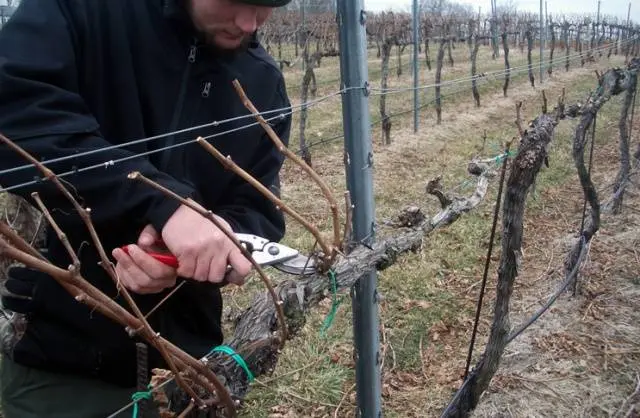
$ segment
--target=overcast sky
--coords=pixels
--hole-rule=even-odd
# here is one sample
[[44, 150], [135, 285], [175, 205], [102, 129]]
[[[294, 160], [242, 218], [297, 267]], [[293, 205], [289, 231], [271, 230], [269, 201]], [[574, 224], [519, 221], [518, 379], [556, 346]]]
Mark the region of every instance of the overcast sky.
[[[572, 14], [591, 14], [596, 15], [598, 0], [547, 0], [547, 8], [549, 13], [557, 14], [561, 13]], [[411, 10], [412, 0], [364, 0], [365, 9], [375, 11], [392, 9], [393, 10]], [[601, 15], [605, 15], [616, 16], [626, 21], [628, 7], [630, 2], [629, 0], [601, 0]], [[516, 5], [518, 10], [535, 12], [539, 11], [539, 0], [511, 0], [510, 2]], [[481, 7], [483, 13], [491, 9], [491, 0], [458, 0], [455, 2], [473, 5], [476, 10]], [[640, 23], [640, 0], [631, 0], [631, 20], [636, 23]], [[507, 2], [503, 0], [497, 0], [498, 7]]]

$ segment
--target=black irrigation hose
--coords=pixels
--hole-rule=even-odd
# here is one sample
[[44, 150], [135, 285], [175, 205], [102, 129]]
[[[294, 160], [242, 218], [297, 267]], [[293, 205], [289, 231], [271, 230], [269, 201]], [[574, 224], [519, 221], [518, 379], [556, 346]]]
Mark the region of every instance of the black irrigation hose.
[[491, 230], [488, 249], [484, 269], [480, 292], [478, 299], [472, 335], [467, 357], [464, 378], [466, 380], [468, 375], [474, 348], [480, 316], [486, 285], [495, 237], [500, 210], [502, 198], [503, 189], [508, 162], [509, 144], [505, 149], [505, 154], [501, 171], [501, 175], [494, 213], [493, 222]]
[[571, 272], [566, 277], [564, 282], [560, 285], [556, 291], [541, 308], [540, 308], [525, 322], [509, 335], [506, 342], [508, 344], [516, 338], [535, 322], [554, 304], [557, 299], [576, 278], [585, 255], [586, 255], [587, 246], [582, 236], [582, 248], [575, 265]]
[[637, 88], [637, 80], [636, 82], [636, 88], [634, 91], [631, 113], [630, 118], [628, 135], [629, 141], [631, 140], [631, 136], [634, 118], [634, 114], [636, 102]]

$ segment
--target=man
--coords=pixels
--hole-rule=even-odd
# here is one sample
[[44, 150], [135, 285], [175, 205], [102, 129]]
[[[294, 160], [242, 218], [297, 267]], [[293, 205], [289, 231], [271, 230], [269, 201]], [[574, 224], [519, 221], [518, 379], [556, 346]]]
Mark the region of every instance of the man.
[[[194, 139], [201, 135], [267, 186], [277, 190], [282, 157], [258, 125], [236, 130], [255, 121], [236, 117], [248, 114], [230, 84], [237, 78], [258, 109], [265, 111], [290, 107], [281, 73], [256, 39], [256, 32], [276, 7], [285, 6], [290, 0], [23, 0], [12, 18], [0, 32], [0, 132], [41, 160], [64, 180], [82, 205], [91, 209], [92, 220], [105, 249], [110, 252], [120, 280], [131, 292], [143, 313], [147, 313], [180, 282], [187, 282], [148, 318], [153, 329], [198, 359], [222, 342], [220, 285], [227, 265], [234, 267], [225, 279], [240, 285], [252, 266], [222, 231], [194, 211], [145, 184], [127, 179], [129, 172], [137, 171], [213, 212], [232, 231], [253, 233], [276, 241], [284, 236], [284, 216], [247, 183], [222, 167]], [[74, 300], [50, 276], [25, 268], [12, 268], [7, 275], [3, 305], [12, 318], [3, 339], [2, 371], [0, 378], [4, 416], [8, 418], [52, 417], [105, 417], [128, 402], [136, 387], [136, 338], [130, 338], [122, 327]], [[0, 149], [0, 183], [4, 187], [19, 186], [12, 192], [31, 201], [31, 192], [38, 192], [77, 252], [84, 277], [120, 303], [125, 304], [115, 285], [99, 265], [99, 256], [77, 213], [50, 182], [32, 181], [40, 175], [35, 169], [9, 170], [26, 162], [4, 145]], [[46, 257], [64, 269], [72, 262], [53, 230], [47, 230]], [[162, 264], [145, 253], [160, 240], [180, 261], [177, 270]], [[270, 123], [287, 144], [291, 119], [283, 116]], [[157, 352], [150, 350], [149, 368], [165, 366]], [[129, 244], [129, 256], [119, 248]], [[211, 123], [236, 118], [224, 124]]]

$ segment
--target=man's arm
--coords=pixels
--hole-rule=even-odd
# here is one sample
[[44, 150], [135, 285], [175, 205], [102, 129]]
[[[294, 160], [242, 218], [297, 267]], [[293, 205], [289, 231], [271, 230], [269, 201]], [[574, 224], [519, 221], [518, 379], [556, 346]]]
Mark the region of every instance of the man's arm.
[[[179, 203], [138, 182], [126, 179], [130, 172], [137, 171], [185, 197], [194, 197], [192, 188], [159, 171], [145, 157], [138, 157], [123, 149], [100, 150], [113, 144], [100, 135], [98, 123], [91, 114], [79, 93], [77, 68], [74, 50], [74, 25], [65, 18], [65, 9], [58, 0], [23, 0], [11, 19], [0, 32], [0, 132], [15, 142], [58, 174], [110, 161], [127, 160], [63, 177], [81, 203], [92, 210], [92, 219], [98, 223], [124, 216], [130, 216], [152, 224], [159, 231], [178, 207]], [[81, 221], [71, 212], [71, 206], [50, 182], [41, 182], [32, 186], [15, 189], [14, 192], [32, 202], [30, 194], [36, 190], [49, 207], [59, 209], [53, 213], [62, 227], [71, 227]], [[31, 181], [41, 175], [34, 167], [0, 175], [0, 183], [4, 188]], [[0, 171], [26, 164], [25, 160], [5, 146], [0, 146]], [[100, 152], [48, 165], [48, 160], [96, 150]]]

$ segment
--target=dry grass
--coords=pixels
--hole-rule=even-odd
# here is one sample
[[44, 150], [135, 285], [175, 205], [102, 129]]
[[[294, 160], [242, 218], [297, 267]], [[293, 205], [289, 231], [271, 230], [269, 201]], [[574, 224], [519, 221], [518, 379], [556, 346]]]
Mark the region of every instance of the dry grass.
[[[640, 313], [637, 308], [640, 301], [640, 282], [637, 277], [640, 266], [637, 249], [640, 238], [640, 215], [633, 209], [640, 202], [635, 196], [627, 201], [629, 207], [620, 217], [607, 217], [591, 247], [588, 259], [581, 271], [579, 293], [575, 296], [565, 294], [542, 319], [508, 347], [501, 369], [475, 414], [478, 418], [503, 414], [516, 417], [543, 416], [613, 416], [636, 385], [640, 364]], [[531, 273], [522, 278], [515, 305], [513, 322], [519, 322], [534, 311], [560, 281], [557, 271], [569, 241], [564, 237], [562, 228], [556, 227], [553, 235], [534, 234], [538, 251], [531, 254]], [[558, 206], [564, 205], [567, 213], [575, 213], [573, 205], [559, 195], [553, 203]], [[540, 269], [545, 263], [549, 267]]]
[[[640, 278], [638, 190], [632, 187], [623, 215], [614, 218], [607, 215], [581, 274], [579, 293], [574, 297], [565, 294], [543, 318], [510, 345], [498, 373], [474, 416], [612, 416], [619, 410], [623, 416], [639, 399], [633, 395], [640, 367]], [[437, 417], [461, 383], [498, 185], [492, 183], [484, 203], [449, 227], [431, 235], [419, 252], [401, 256], [396, 264], [379, 273], [381, 340], [383, 364], [383, 406], [385, 417]], [[428, 216], [440, 209], [437, 201], [424, 193], [425, 182], [440, 174], [447, 189], [466, 195], [472, 188], [465, 170], [468, 160], [475, 155], [490, 157], [501, 153], [502, 144], [516, 135], [515, 104], [521, 100], [524, 124], [541, 112], [541, 89], [530, 87], [524, 73], [512, 81], [509, 97], [503, 97], [501, 79], [486, 79], [481, 89], [482, 107], [475, 107], [467, 84], [445, 90], [443, 124], [436, 125], [434, 108], [426, 107], [420, 111], [420, 131], [414, 135], [411, 113], [393, 119], [392, 144], [383, 147], [379, 125], [372, 128], [375, 200], [379, 239], [395, 231], [384, 224], [406, 205], [419, 205]], [[327, 335], [320, 332], [332, 305], [329, 297], [309, 314], [307, 324], [299, 335], [285, 346], [273, 376], [261, 376], [253, 387], [242, 410], [243, 417], [354, 417], [355, 397], [351, 307], [346, 293]], [[582, 197], [571, 159], [571, 135], [576, 122], [561, 121], [551, 148], [551, 167], [540, 174], [535, 192], [528, 201], [525, 230], [525, 268], [514, 289], [512, 324], [517, 325], [540, 306], [557, 285], [564, 255], [574, 239], [581, 217]], [[287, 162], [282, 175], [282, 197], [330, 236], [330, 213], [320, 192], [299, 168]], [[565, 71], [557, 71], [543, 86], [552, 106], [565, 87], [569, 104], [584, 99], [595, 86], [594, 70], [602, 71], [622, 63], [621, 56]], [[620, 99], [616, 97], [599, 116], [594, 174], [599, 188], [611, 183], [617, 169], [616, 140]], [[340, 200], [345, 187], [342, 140], [312, 148], [314, 168], [327, 182]], [[311, 109], [307, 137], [312, 142], [342, 132], [342, 116], [339, 96]], [[248, 305], [254, 292], [264, 288], [258, 280], [251, 280], [242, 288], [224, 288], [226, 329], [231, 332], [233, 318]], [[499, 249], [496, 245], [476, 345], [474, 363], [482, 351], [490, 325]], [[337, 59], [326, 59], [318, 72], [319, 96], [339, 89]], [[289, 219], [285, 243], [305, 251], [311, 251], [314, 239]], [[455, 67], [445, 67], [444, 80], [465, 77], [469, 71], [466, 46], [457, 45]], [[411, 108], [412, 92], [388, 95], [391, 114]], [[298, 103], [300, 69], [288, 69], [285, 73], [294, 104]], [[492, 61], [486, 48], [482, 48], [479, 72], [502, 68], [502, 61]], [[370, 54], [372, 85], [379, 85], [379, 60]], [[391, 87], [412, 85], [408, 69], [401, 78], [391, 77]], [[294, 116], [291, 149], [298, 146], [298, 114]], [[513, 48], [511, 65], [522, 65], [525, 57]], [[371, 118], [375, 121], [379, 97], [371, 96]], [[423, 71], [421, 84], [433, 83], [433, 71]], [[428, 89], [420, 98], [424, 102], [434, 92]], [[283, 277], [271, 271], [274, 282]], [[408, 53], [402, 58], [408, 67]], [[634, 147], [640, 136], [634, 133]], [[452, 93], [465, 86], [463, 93]]]
[[[599, 416], [615, 410], [633, 392], [638, 364], [638, 318], [632, 307], [639, 301], [638, 258], [633, 248], [638, 236], [637, 219], [622, 218], [606, 223], [593, 244], [587, 266], [582, 270], [581, 293], [574, 298], [563, 297], [538, 323], [513, 342], [495, 381], [479, 406], [476, 416]], [[386, 417], [438, 416], [462, 379], [497, 187], [492, 183], [485, 202], [451, 226], [430, 236], [419, 253], [403, 255], [395, 265], [379, 273], [381, 340], [383, 355], [383, 409]], [[440, 174], [447, 188], [466, 195], [471, 189], [465, 169], [472, 155], [494, 156], [500, 153], [503, 142], [515, 136], [515, 103], [522, 100], [524, 124], [541, 112], [541, 91], [530, 87], [525, 75], [513, 83], [508, 97], [503, 97], [500, 79], [487, 84], [481, 92], [483, 106], [476, 109], [469, 92], [444, 99], [443, 123], [436, 126], [433, 108], [420, 111], [420, 132], [413, 134], [411, 113], [394, 119], [391, 146], [382, 146], [379, 125], [373, 127], [375, 200], [379, 239], [394, 232], [383, 224], [406, 205], [420, 205], [428, 216], [438, 210], [437, 202], [423, 192], [426, 181]], [[305, 330], [286, 346], [277, 369], [266, 385], [255, 384], [242, 413], [248, 417], [353, 416], [355, 405], [354, 373], [350, 302], [346, 296], [326, 337], [319, 332], [331, 306], [328, 299], [310, 314]], [[570, 138], [576, 122], [564, 121], [558, 126], [551, 152], [551, 168], [541, 172], [534, 195], [529, 199], [525, 229], [525, 271], [518, 281], [514, 294], [512, 323], [516, 325], [534, 310], [556, 286], [563, 257], [579, 225], [582, 201], [572, 162]], [[283, 174], [283, 197], [329, 233], [328, 210], [318, 191], [295, 166], [286, 163]], [[566, 87], [568, 103], [583, 100], [595, 84], [594, 70], [602, 71], [621, 63], [618, 56], [566, 72], [557, 72], [543, 85], [551, 106]], [[619, 99], [614, 99], [598, 119], [595, 184], [608, 185], [617, 167], [616, 142]], [[341, 140], [312, 149], [314, 167], [340, 196], [345, 187]], [[340, 105], [337, 98], [311, 110], [308, 135], [324, 138], [341, 129]], [[488, 334], [494, 295], [495, 262], [492, 266], [474, 358], [475, 363]], [[310, 251], [313, 241], [297, 226], [290, 223], [285, 242]], [[247, 288], [229, 295], [236, 312], [260, 285], [250, 282]], [[389, 96], [392, 109], [410, 108], [411, 92]], [[450, 74], [466, 75], [469, 66], [461, 58]], [[377, 101], [371, 97], [372, 116], [377, 112]], [[297, 140], [297, 121], [291, 142], [294, 148]], [[411, 85], [406, 75], [396, 85]], [[629, 200], [627, 212], [631, 213], [635, 201]], [[338, 74], [335, 66], [327, 74]], [[494, 249], [494, 261], [500, 256]], [[459, 47], [457, 53], [467, 53]]]

